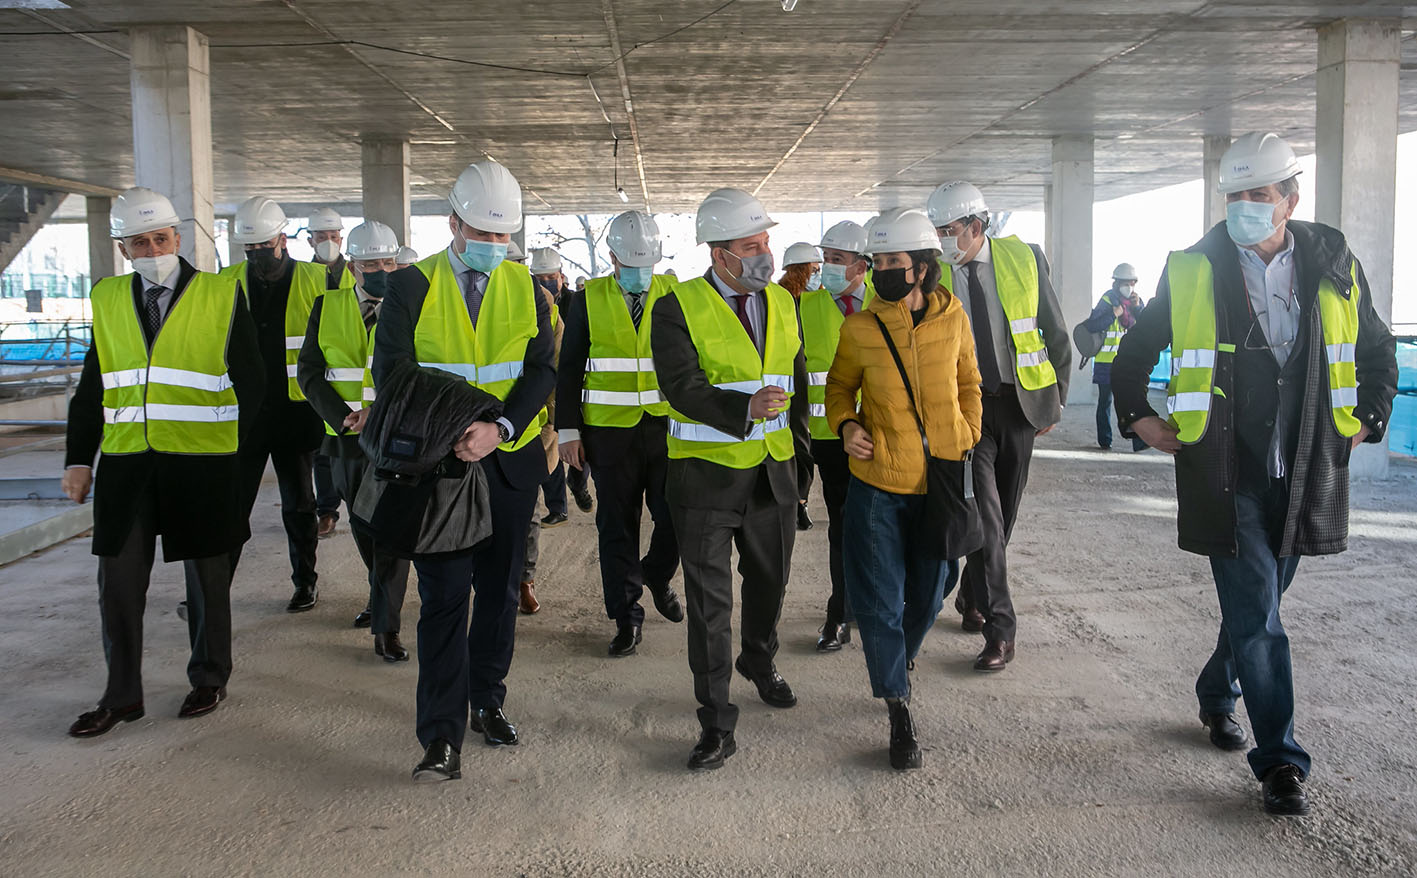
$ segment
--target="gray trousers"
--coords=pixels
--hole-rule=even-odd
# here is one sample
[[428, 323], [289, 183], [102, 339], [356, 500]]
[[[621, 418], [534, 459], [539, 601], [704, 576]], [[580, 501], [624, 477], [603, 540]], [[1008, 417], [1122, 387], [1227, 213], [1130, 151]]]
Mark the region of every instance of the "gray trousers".
[[[152, 567], [155, 559], [156, 533], [152, 497], [139, 504], [138, 513], [120, 552], [113, 556], [99, 556], [98, 581], [103, 645], [108, 668], [108, 681], [98, 707], [119, 708], [143, 702], [141, 671], [143, 620]], [[187, 672], [191, 686], [225, 686], [232, 671], [230, 594], [231, 564], [226, 553], [184, 561], [189, 637], [191, 652]]]
[[[372, 616], [371, 634], [399, 633], [400, 629], [401, 613], [406, 593], [410, 562], [380, 549], [373, 538], [354, 528], [352, 532], [359, 553], [368, 573], [369, 605]], [[355, 456], [330, 457], [332, 473], [336, 490], [351, 508], [366, 472], [367, 459]]]
[[739, 551], [738, 571], [741, 577], [741, 653], [744, 664], [755, 674], [771, 673], [778, 648], [777, 626], [782, 607], [796, 532], [795, 498], [781, 504], [774, 498], [765, 471], [760, 468], [758, 484], [749, 500], [737, 509], [719, 510], [670, 505], [683, 568], [688, 635], [688, 656], [697, 699], [701, 705], [697, 713], [702, 727], [733, 731], [739, 710], [729, 699], [734, 664], [732, 630], [733, 591], [732, 546]]

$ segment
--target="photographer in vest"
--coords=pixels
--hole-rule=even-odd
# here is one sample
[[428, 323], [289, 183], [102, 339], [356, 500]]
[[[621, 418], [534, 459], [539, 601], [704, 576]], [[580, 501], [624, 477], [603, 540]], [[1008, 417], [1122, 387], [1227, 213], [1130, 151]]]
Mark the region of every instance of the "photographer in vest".
[[[1111, 288], [1104, 293], [1085, 322], [1087, 332], [1103, 334], [1103, 346], [1093, 359], [1092, 382], [1098, 389], [1098, 399], [1096, 411], [1096, 429], [1098, 446], [1104, 450], [1110, 450], [1113, 440], [1111, 425], [1113, 411], [1110, 373], [1123, 335], [1134, 325], [1142, 307], [1135, 291], [1138, 278], [1135, 268], [1130, 263], [1121, 263], [1114, 268]], [[1140, 438], [1133, 438], [1133, 451], [1141, 451], [1147, 447]]]
[[[246, 260], [224, 269], [223, 274], [240, 280], [255, 324], [267, 381], [265, 400], [240, 451], [243, 512], [252, 514], [269, 459], [278, 479], [282, 522], [286, 533], [294, 590], [285, 610], [292, 613], [313, 609], [318, 599], [316, 565], [317, 521], [313, 479], [313, 458], [323, 436], [322, 422], [306, 400], [296, 377], [297, 361], [313, 305], [328, 287], [325, 265], [295, 261], [287, 251], [286, 216], [276, 201], [256, 195], [237, 207], [231, 239], [245, 247]], [[239, 546], [230, 555], [233, 572], [237, 569], [242, 552]]]
[[[356, 285], [347, 261], [341, 250], [343, 245], [343, 220], [340, 214], [331, 207], [319, 207], [307, 218], [306, 239], [313, 252], [313, 262], [326, 267], [326, 290], [335, 290]], [[317, 536], [323, 540], [332, 535], [339, 519], [340, 494], [335, 485], [332, 459], [322, 449], [314, 455], [313, 468], [317, 517]]]
[[[522, 226], [522, 198], [519, 183], [507, 169], [489, 158], [466, 167], [449, 193], [451, 246], [391, 276], [374, 345], [373, 375], [376, 387], [402, 362], [453, 373], [504, 402], [500, 419], [470, 423], [453, 449], [458, 460], [479, 465], [486, 479], [493, 534], [467, 553], [446, 558], [414, 560], [421, 605], [418, 632], [417, 737], [426, 754], [414, 770], [414, 780], [431, 781], [460, 778], [460, 751], [468, 724], [491, 746], [518, 744], [518, 732], [503, 711], [519, 601], [519, 583], [537, 489], [548, 473], [547, 456], [539, 436], [548, 419], [545, 405], [555, 386], [555, 351], [550, 309], [525, 267], [505, 259], [511, 235]], [[469, 622], [469, 594], [475, 595]]]
[[[397, 270], [398, 243], [394, 231], [380, 222], [367, 221], [350, 231], [347, 249], [352, 285], [326, 293], [315, 302], [297, 364], [297, 377], [302, 390], [324, 422], [326, 435], [320, 451], [330, 460], [336, 496], [352, 506], [366, 472], [367, 460], [359, 446], [359, 436], [375, 396], [369, 365], [380, 307], [392, 272]], [[371, 627], [374, 653], [389, 662], [407, 661], [410, 655], [399, 639], [401, 614], [410, 563], [378, 548], [370, 535], [356, 528], [351, 532], [368, 575], [369, 597], [365, 609], [355, 617], [354, 627]]]
[[[1303, 784], [1310, 770], [1310, 755], [1296, 742], [1291, 655], [1278, 610], [1302, 556], [1341, 553], [1347, 545], [1349, 455], [1360, 442], [1380, 442], [1390, 414], [1397, 381], [1395, 340], [1374, 309], [1362, 267], [1336, 228], [1291, 219], [1298, 200], [1298, 163], [1289, 145], [1273, 133], [1250, 133], [1236, 140], [1220, 161], [1219, 191], [1227, 198], [1227, 219], [1186, 250], [1171, 253], [1156, 295], [1122, 343], [1111, 374], [1123, 435], [1133, 432], [1154, 448], [1175, 455], [1180, 549], [1209, 556], [1222, 616], [1218, 641], [1195, 686], [1202, 723], [1220, 750], [1246, 750], [1247, 739], [1233, 712], [1242, 692], [1255, 739], [1248, 763], [1262, 785], [1263, 808], [1274, 815], [1303, 815], [1309, 810]], [[1173, 365], [1165, 420], [1147, 404], [1147, 378], [1169, 343]]]
[[[157, 538], [161, 534], [164, 561], [183, 561], [191, 657], [186, 670], [192, 688], [177, 715], [196, 718], [217, 708], [232, 671], [229, 552], [250, 537], [239, 489], [237, 450], [261, 404], [264, 385], [255, 328], [234, 277], [197, 271], [178, 253], [178, 218], [168, 198], [149, 189], [133, 187], [114, 200], [110, 218], [111, 234], [134, 273], [98, 281], [92, 290], [93, 340], [68, 410], [66, 465], [61, 487], [78, 504], [94, 489], [92, 552], [97, 555], [101, 631], [108, 672], [107, 686], [95, 709], [82, 714], [68, 729], [73, 737], [94, 737], [145, 715], [141, 674], [143, 617]], [[93, 478], [94, 459], [100, 453], [97, 484]]]
[[808, 393], [811, 454], [810, 463], [815, 465], [828, 515], [829, 569], [831, 588], [825, 619], [815, 648], [820, 652], [838, 652], [849, 639], [850, 612], [847, 608], [843, 567], [843, 510], [850, 476], [849, 463], [840, 438], [831, 428], [827, 420], [825, 391], [828, 371], [835, 357], [844, 320], [852, 314], [862, 312], [874, 296], [874, 290], [865, 278], [870, 267], [865, 251], [868, 238], [862, 225], [844, 220], [827, 229], [822, 238], [821, 289], [805, 291], [799, 300], [806, 362], [809, 379]]
[[958, 181], [943, 184], [928, 198], [928, 214], [939, 235], [945, 262], [953, 267], [945, 288], [952, 290], [970, 319], [983, 392], [982, 436], [973, 456], [974, 487], [985, 538], [985, 546], [967, 557], [958, 607], [965, 611], [964, 630], [982, 630], [986, 642], [973, 667], [980, 672], [1002, 672], [1015, 653], [1016, 618], [1009, 587], [1006, 552], [1028, 477], [1035, 437], [1049, 432], [1060, 419], [1071, 373], [1072, 343], [1041, 249], [1015, 237], [989, 238], [989, 211], [981, 192], [970, 183]]
[[[765, 703], [776, 708], [793, 708], [798, 699], [776, 668], [777, 630], [796, 531], [797, 484], [795, 454], [809, 454], [805, 363], [796, 304], [788, 291], [771, 282], [773, 263], [767, 230], [775, 225], [758, 199], [741, 190], [725, 188], [708, 194], [696, 216], [696, 241], [709, 247], [712, 265], [704, 276], [677, 284], [654, 305], [652, 351], [661, 394], [669, 404], [666, 491], [683, 562], [689, 651], [702, 734], [689, 759], [690, 770], [717, 769], [736, 752], [735, 728], [739, 710], [728, 698], [734, 668], [752, 682]], [[742, 579], [741, 651], [734, 661], [732, 637], [733, 579], [730, 550], [736, 545]]]
[[[606, 236], [615, 273], [588, 281], [584, 291], [567, 296], [556, 414], [561, 459], [574, 473], [591, 464], [600, 503], [596, 513], [601, 578], [607, 616], [617, 627], [608, 652], [617, 658], [634, 654], [641, 640], [644, 611], [639, 602], [647, 587], [659, 614], [676, 624], [684, 619], [683, 608], [670, 583], [680, 561], [671, 514], [665, 498], [668, 405], [660, 393], [652, 351], [650, 315], [656, 302], [671, 291], [672, 280], [653, 271], [663, 255], [658, 226], [651, 215], [629, 210], [612, 219]], [[647, 506], [653, 523], [647, 554], [640, 556], [642, 510]]]

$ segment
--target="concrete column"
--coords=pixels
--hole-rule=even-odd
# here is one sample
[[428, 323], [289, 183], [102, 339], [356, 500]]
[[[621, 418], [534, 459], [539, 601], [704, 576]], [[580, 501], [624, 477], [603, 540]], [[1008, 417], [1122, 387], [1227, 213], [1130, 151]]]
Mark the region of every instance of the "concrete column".
[[[1050, 259], [1052, 282], [1058, 293], [1068, 328], [1089, 316], [1093, 302], [1092, 278], [1094, 181], [1094, 138], [1085, 134], [1054, 137], [1052, 148], [1051, 221], [1050, 225], [1055, 254]], [[1089, 402], [1093, 392], [1089, 381], [1072, 380], [1067, 403]]]
[[87, 196], [86, 205], [89, 252], [89, 276], [91, 284], [97, 280], [115, 275], [121, 262], [121, 256], [118, 251], [117, 244], [110, 236], [110, 216], [112, 204], [112, 198], [97, 196]]
[[1203, 178], [1204, 194], [1203, 233], [1209, 231], [1216, 223], [1224, 221], [1226, 216], [1226, 198], [1217, 191], [1221, 158], [1233, 141], [1229, 136], [1204, 135], [1202, 139], [1203, 143]]
[[401, 245], [407, 245], [410, 239], [410, 205], [409, 182], [410, 148], [408, 140], [366, 139], [362, 145], [363, 216], [367, 220], [375, 220], [392, 227]]
[[1058, 250], [1055, 239], [1056, 227], [1054, 212], [1053, 187], [1051, 181], [1044, 184], [1044, 239], [1043, 246], [1045, 255], [1051, 264], [1056, 258]]
[[227, 225], [227, 245], [228, 251], [226, 264], [229, 266], [238, 264], [246, 260], [245, 251], [245, 245], [235, 242], [233, 235], [235, 220], [234, 215], [225, 217]]
[[130, 31], [130, 76], [136, 181], [169, 197], [181, 219], [181, 254], [201, 270], [214, 270], [216, 265], [213, 235], [213, 184], [208, 42], [205, 36], [181, 24], [137, 27]]
[[[1396, 171], [1399, 93], [1400, 22], [1396, 20], [1353, 20], [1337, 21], [1318, 30], [1317, 113], [1316, 220], [1342, 230], [1366, 274], [1374, 307], [1387, 324], [1392, 320]], [[1382, 477], [1388, 474], [1387, 448], [1385, 444], [1360, 446], [1351, 457], [1350, 471], [1355, 476]]]

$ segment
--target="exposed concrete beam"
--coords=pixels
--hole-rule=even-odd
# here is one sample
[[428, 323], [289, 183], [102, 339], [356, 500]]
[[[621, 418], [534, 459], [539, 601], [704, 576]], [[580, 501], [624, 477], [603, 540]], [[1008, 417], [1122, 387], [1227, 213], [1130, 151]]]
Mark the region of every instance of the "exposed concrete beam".
[[1233, 140], [1228, 136], [1215, 136], [1207, 135], [1202, 138], [1204, 203], [1203, 214], [1204, 232], [1208, 232], [1216, 223], [1224, 221], [1226, 216], [1226, 198], [1218, 192], [1219, 172], [1221, 159]]
[[[1050, 259], [1052, 281], [1061, 303], [1066, 323], [1070, 327], [1088, 316], [1092, 306], [1093, 218], [1094, 196], [1094, 141], [1091, 136], [1067, 135], [1054, 138], [1052, 144], [1052, 176], [1050, 205], [1054, 214], [1050, 227], [1056, 256]], [[1088, 382], [1074, 381], [1070, 384], [1068, 404], [1091, 401], [1092, 388]]]
[[122, 190], [6, 167], [0, 166], [0, 181], [29, 184], [77, 194], [105, 197], [116, 197]]
[[110, 236], [110, 215], [112, 204], [112, 198], [100, 196], [88, 196], [86, 200], [87, 226], [89, 250], [89, 272], [90, 282], [115, 275], [121, 258], [116, 243]]
[[364, 218], [381, 222], [392, 228], [401, 244], [408, 245], [410, 238], [410, 145], [407, 139], [371, 139], [362, 142], [362, 210]]
[[[638, 178], [645, 211], [652, 212], [645, 171], [637, 119], [635, 115], [629, 81], [614, 14], [612, 0], [601, 0], [602, 11], [606, 26], [628, 122], [634, 154], [636, 171]], [[590, 87], [594, 90], [593, 81]], [[591, 77], [587, 76], [588, 83]]]

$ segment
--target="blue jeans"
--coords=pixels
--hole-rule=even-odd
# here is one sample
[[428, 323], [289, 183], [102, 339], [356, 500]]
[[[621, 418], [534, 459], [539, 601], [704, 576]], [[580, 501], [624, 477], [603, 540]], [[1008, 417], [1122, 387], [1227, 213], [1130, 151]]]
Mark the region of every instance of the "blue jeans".
[[1195, 688], [1202, 712], [1217, 714], [1232, 713], [1242, 690], [1257, 745], [1247, 755], [1257, 779], [1271, 768], [1287, 763], [1297, 766], [1307, 777], [1311, 758], [1295, 740], [1293, 730], [1294, 696], [1289, 643], [1279, 616], [1281, 598], [1294, 578], [1299, 557], [1276, 557], [1270, 533], [1282, 527], [1287, 499], [1281, 490], [1267, 499], [1240, 492], [1236, 497], [1238, 557], [1210, 557], [1222, 618], [1216, 649], [1198, 677]]
[[[1098, 391], [1098, 402], [1096, 412], [1097, 441], [1100, 448], [1110, 449], [1113, 441], [1113, 435], [1111, 426], [1113, 393], [1110, 383], [1096, 384]], [[1148, 447], [1144, 441], [1139, 438], [1132, 438], [1133, 451], [1141, 451]]]
[[849, 481], [844, 509], [844, 567], [847, 601], [856, 617], [874, 698], [905, 698], [911, 693], [907, 665], [914, 659], [941, 608], [945, 596], [958, 580], [959, 561], [934, 559], [921, 551], [913, 532], [913, 524], [924, 512], [925, 496], [884, 492], [852, 476]]

